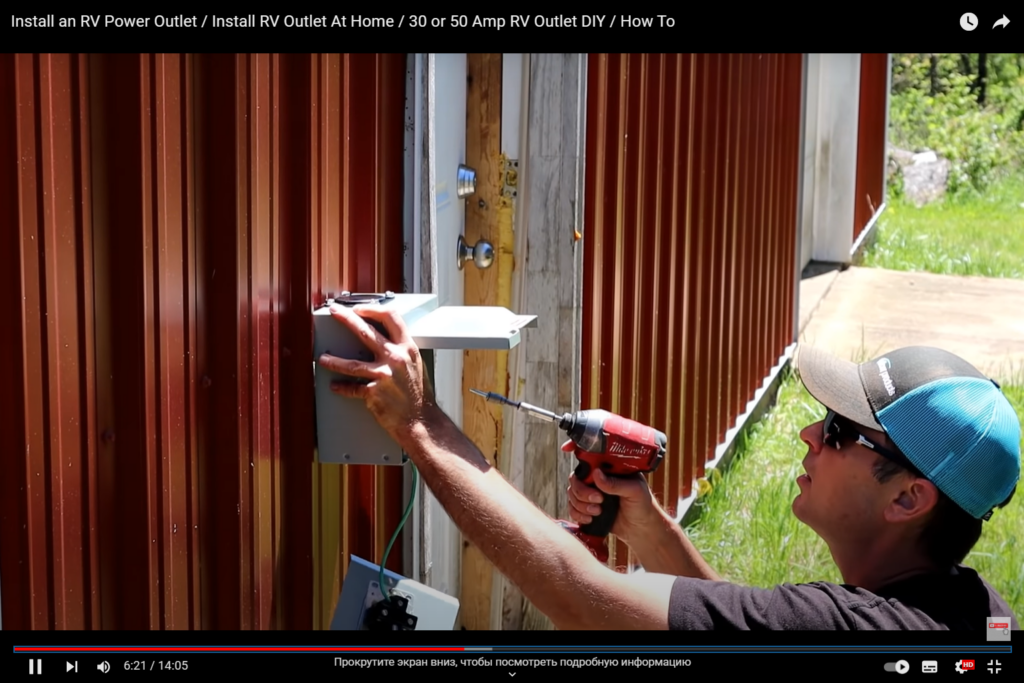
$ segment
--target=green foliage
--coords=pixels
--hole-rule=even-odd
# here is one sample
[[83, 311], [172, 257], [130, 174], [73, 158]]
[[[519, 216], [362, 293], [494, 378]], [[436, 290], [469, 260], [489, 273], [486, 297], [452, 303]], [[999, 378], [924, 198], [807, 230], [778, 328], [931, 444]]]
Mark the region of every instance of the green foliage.
[[[983, 55], [898, 53], [893, 55], [893, 71], [889, 139], [897, 147], [917, 152], [930, 149], [951, 161], [948, 194], [954, 200], [983, 194], [992, 184], [1012, 175], [1024, 166], [1024, 54], [989, 54]], [[893, 197], [902, 195], [902, 183], [897, 181], [889, 186]], [[982, 60], [986, 71], [984, 80], [979, 75]]]
[[939, 274], [1024, 279], [1024, 172], [993, 183], [987, 190], [984, 197], [950, 202], [938, 202], [919, 208], [902, 201], [891, 201], [879, 219], [875, 241], [864, 255], [863, 266], [893, 270], [927, 272]]

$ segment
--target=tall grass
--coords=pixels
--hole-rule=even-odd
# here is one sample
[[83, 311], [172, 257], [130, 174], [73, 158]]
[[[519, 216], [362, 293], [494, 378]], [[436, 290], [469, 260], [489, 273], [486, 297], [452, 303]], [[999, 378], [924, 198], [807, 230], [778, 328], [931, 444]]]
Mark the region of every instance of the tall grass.
[[1024, 279], [1024, 176], [1018, 174], [996, 184], [984, 197], [970, 197], [957, 200], [941, 201], [918, 208], [899, 199], [892, 201], [879, 219], [876, 240], [866, 254], [862, 265], [894, 270], [926, 272], [940, 274]]

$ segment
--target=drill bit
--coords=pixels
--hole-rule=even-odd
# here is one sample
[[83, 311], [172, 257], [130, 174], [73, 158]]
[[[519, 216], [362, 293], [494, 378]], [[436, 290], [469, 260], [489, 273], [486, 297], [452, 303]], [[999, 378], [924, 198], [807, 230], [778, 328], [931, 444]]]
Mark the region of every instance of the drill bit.
[[513, 401], [499, 394], [492, 392], [485, 392], [471, 388], [471, 392], [480, 396], [491, 402], [508, 405], [550, 422], [560, 422], [564, 417], [552, 412], [524, 402]]

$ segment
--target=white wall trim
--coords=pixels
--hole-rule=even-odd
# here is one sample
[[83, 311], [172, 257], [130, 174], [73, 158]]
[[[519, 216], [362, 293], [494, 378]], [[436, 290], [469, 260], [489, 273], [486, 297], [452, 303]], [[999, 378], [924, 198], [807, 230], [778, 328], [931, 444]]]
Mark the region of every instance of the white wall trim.
[[[407, 186], [405, 190], [406, 277], [409, 290], [416, 293], [436, 293], [438, 284], [436, 254], [436, 208], [434, 144], [434, 58], [432, 54], [409, 54], [407, 81], [405, 174]], [[403, 531], [404, 575], [424, 583], [429, 583], [432, 540], [431, 533], [431, 513], [426, 494], [427, 490], [421, 478], [416, 493], [416, 500], [409, 524]], [[403, 504], [407, 504], [412, 491], [412, 465], [405, 465]]]
[[882, 170], [882, 191], [881, 202], [884, 206], [888, 201], [888, 154], [889, 132], [893, 66], [892, 63], [892, 53], [887, 53], [887, 67], [886, 90], [883, 149]]
[[797, 340], [799, 336], [800, 314], [800, 285], [803, 268], [807, 265], [803, 256], [806, 246], [804, 242], [807, 238], [804, 228], [806, 217], [805, 197], [807, 193], [806, 183], [807, 179], [805, 157], [807, 145], [808, 93], [808, 71], [810, 59], [810, 55], [806, 53], [802, 55], [802, 74], [800, 116], [800, 138], [798, 154], [797, 219], [794, 228], [796, 232], [796, 250], [794, 280], [793, 323], [793, 341]]
[[817, 219], [815, 208], [815, 188], [817, 156], [818, 123], [820, 102], [820, 85], [821, 55], [816, 53], [804, 54], [804, 72], [802, 80], [803, 91], [801, 117], [801, 152], [800, 161], [801, 187], [800, 222], [799, 227], [801, 243], [798, 262], [800, 272], [812, 260], [814, 248], [814, 226]]
[[850, 247], [852, 243], [856, 185], [857, 149], [860, 91], [860, 54], [821, 54], [821, 66], [817, 85], [819, 102], [817, 127], [814, 192], [815, 201], [814, 218], [814, 243], [812, 258], [816, 261], [850, 263]]
[[[420, 170], [418, 164], [416, 134], [419, 130], [420, 110], [420, 101], [418, 97], [419, 71], [420, 66], [417, 54], [407, 54], [404, 119], [405, 126], [404, 149], [403, 268], [404, 292], [418, 292], [418, 269], [415, 263], [420, 232], [417, 219], [420, 211], [417, 199], [420, 179]], [[418, 580], [418, 559], [419, 545], [416, 541], [418, 528], [418, 510], [414, 510], [412, 518], [402, 533], [403, 566], [402, 574]], [[403, 505], [407, 505], [412, 492], [410, 473], [406, 473], [403, 480]]]

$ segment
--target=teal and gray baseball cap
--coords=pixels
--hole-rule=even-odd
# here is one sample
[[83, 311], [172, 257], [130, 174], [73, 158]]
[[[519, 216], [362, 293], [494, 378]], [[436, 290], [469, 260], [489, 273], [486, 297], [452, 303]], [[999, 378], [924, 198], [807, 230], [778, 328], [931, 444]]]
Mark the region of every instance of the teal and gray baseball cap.
[[1008, 503], [1019, 481], [1021, 468], [1021, 425], [1017, 414], [997, 384], [964, 359], [940, 348], [918, 346], [901, 348], [859, 365], [836, 357], [821, 350], [801, 346], [797, 360], [799, 376], [810, 394], [825, 406], [858, 425], [886, 433], [899, 450], [928, 480], [974, 518], [989, 520], [994, 509]]

